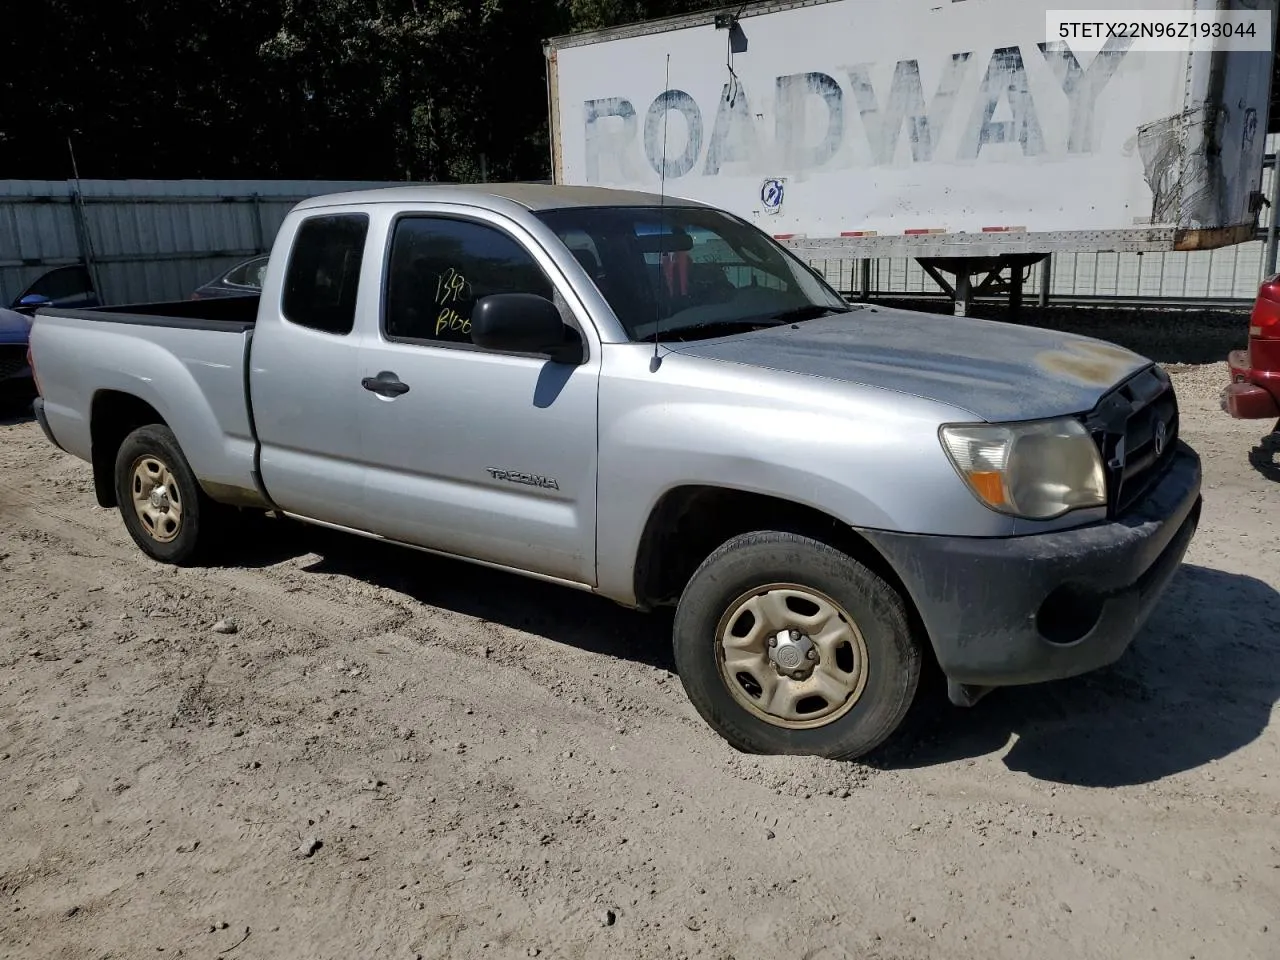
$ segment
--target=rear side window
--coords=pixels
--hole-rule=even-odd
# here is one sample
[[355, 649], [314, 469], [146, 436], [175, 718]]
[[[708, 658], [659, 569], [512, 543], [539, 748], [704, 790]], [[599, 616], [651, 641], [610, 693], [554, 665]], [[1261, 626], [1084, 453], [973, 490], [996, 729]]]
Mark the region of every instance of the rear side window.
[[532, 256], [508, 234], [494, 226], [469, 221], [416, 215], [401, 218], [395, 226], [386, 288], [385, 331], [388, 337], [444, 344], [470, 344], [471, 313], [478, 298], [501, 293], [529, 293], [553, 300], [553, 285]]
[[239, 265], [226, 275], [226, 283], [234, 285], [261, 288], [267, 265], [267, 258], [259, 258]]
[[303, 326], [333, 334], [348, 334], [353, 329], [360, 271], [369, 219], [360, 213], [311, 217], [302, 223], [296, 235], [285, 278], [282, 308], [286, 319]]

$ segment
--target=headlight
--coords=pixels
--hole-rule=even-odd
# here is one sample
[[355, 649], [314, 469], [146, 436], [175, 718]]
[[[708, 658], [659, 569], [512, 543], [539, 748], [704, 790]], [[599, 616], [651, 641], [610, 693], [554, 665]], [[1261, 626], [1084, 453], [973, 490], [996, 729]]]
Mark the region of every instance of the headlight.
[[944, 425], [940, 430], [941, 443], [958, 472], [977, 497], [990, 508], [1005, 514], [1030, 519], [1051, 519], [1076, 509], [1107, 505], [1105, 473], [1099, 451], [1085, 427], [1072, 417], [1057, 420], [1005, 425]]

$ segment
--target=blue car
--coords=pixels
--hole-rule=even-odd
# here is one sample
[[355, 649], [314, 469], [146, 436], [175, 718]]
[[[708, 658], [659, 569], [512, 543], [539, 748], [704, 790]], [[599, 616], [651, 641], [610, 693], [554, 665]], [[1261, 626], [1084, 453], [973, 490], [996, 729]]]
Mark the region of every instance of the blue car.
[[7, 391], [28, 387], [31, 380], [31, 371], [27, 361], [28, 339], [32, 318], [16, 311], [0, 308], [0, 390]]
[[10, 396], [16, 392], [29, 394], [34, 386], [32, 373], [27, 360], [28, 342], [34, 311], [41, 306], [76, 307], [94, 307], [99, 303], [89, 272], [83, 265], [76, 264], [54, 268], [41, 275], [22, 292], [10, 308], [0, 307], [0, 394]]

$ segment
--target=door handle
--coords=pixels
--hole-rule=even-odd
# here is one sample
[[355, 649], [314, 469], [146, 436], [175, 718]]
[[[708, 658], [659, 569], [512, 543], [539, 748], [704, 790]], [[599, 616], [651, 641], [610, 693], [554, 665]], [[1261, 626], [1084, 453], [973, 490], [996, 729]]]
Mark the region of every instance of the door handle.
[[410, 386], [399, 380], [394, 372], [384, 371], [379, 373], [377, 377], [365, 377], [362, 381], [362, 388], [383, 396], [401, 396], [410, 390]]

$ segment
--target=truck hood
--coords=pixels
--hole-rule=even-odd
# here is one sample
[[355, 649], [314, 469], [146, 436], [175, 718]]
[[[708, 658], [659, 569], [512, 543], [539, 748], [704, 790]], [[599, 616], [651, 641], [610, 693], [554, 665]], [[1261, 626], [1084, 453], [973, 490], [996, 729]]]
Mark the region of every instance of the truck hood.
[[0, 344], [23, 344], [27, 343], [31, 326], [31, 319], [22, 314], [5, 308], [0, 308]]
[[1149, 365], [1151, 361], [1117, 345], [1095, 339], [1014, 324], [883, 308], [856, 308], [850, 313], [728, 337], [669, 345], [674, 353], [892, 390], [934, 400], [966, 410], [986, 421], [1006, 421], [1044, 418], [1088, 411], [1116, 384]]

